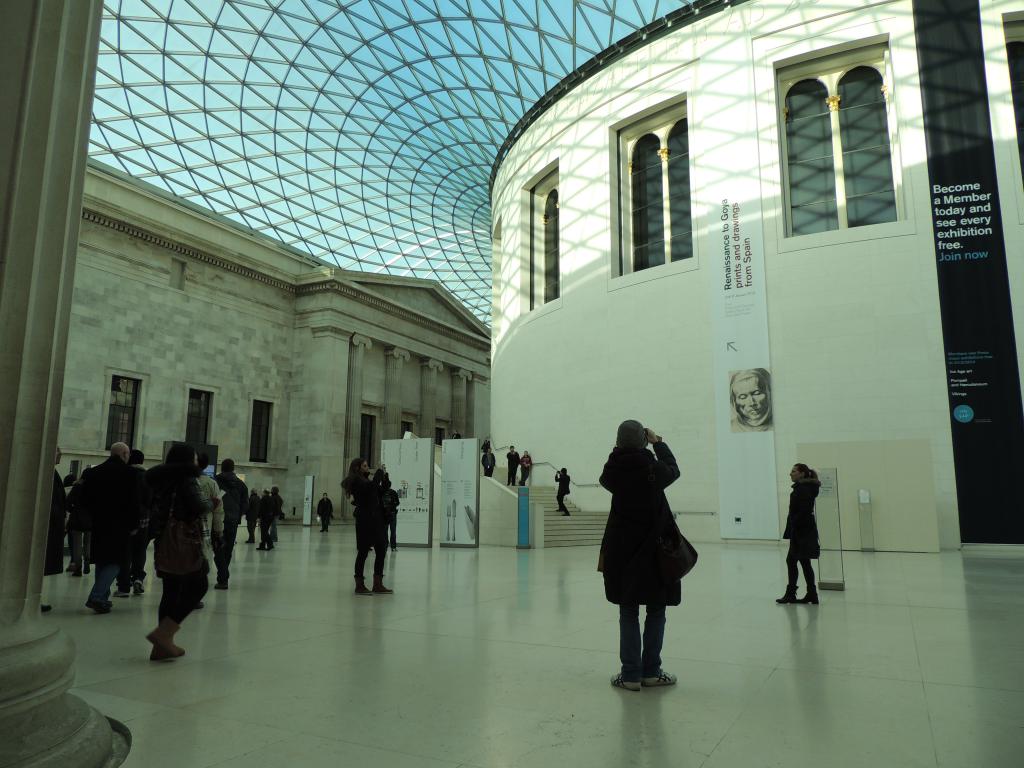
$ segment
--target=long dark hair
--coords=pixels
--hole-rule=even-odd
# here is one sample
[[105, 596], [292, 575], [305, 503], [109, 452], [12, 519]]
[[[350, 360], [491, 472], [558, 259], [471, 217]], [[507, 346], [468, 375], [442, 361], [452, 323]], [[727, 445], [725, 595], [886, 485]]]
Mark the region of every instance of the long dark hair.
[[797, 463], [793, 466], [801, 473], [804, 478], [813, 479], [818, 479], [817, 472], [804, 463]]
[[348, 495], [352, 495], [352, 489], [356, 480], [362, 477], [361, 466], [366, 460], [360, 457], [351, 461], [349, 466], [348, 473], [342, 482], [343, 489]]

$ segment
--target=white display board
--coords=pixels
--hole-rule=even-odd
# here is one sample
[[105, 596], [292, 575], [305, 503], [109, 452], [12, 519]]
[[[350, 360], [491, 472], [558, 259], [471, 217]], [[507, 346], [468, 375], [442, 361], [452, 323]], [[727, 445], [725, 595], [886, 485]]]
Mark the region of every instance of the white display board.
[[477, 547], [479, 542], [479, 524], [480, 448], [478, 438], [466, 439], [445, 439], [442, 444], [441, 477], [442, 486], [441, 531], [441, 547]]
[[432, 499], [434, 468], [433, 462], [434, 442], [429, 438], [385, 440], [381, 442], [382, 464], [386, 466], [392, 487], [400, 497], [397, 515], [397, 544], [404, 546], [432, 546]]
[[304, 477], [304, 495], [302, 512], [303, 526], [309, 526], [312, 522], [312, 506], [314, 483], [314, 476], [308, 475]]

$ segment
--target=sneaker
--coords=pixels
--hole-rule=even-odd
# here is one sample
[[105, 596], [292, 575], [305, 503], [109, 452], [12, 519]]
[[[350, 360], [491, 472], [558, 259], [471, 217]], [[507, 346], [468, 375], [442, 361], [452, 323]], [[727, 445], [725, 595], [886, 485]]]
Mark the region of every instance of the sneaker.
[[134, 580], [132, 586], [132, 591], [134, 595], [141, 595], [145, 593], [145, 589], [141, 580]]
[[202, 609], [204, 608], [204, 602], [202, 601], [198, 601], [194, 607], [195, 610]]
[[611, 678], [611, 686], [632, 691], [641, 691], [641, 683], [634, 681], [627, 681], [623, 679], [621, 674], [617, 674]]
[[131, 591], [118, 589], [118, 590], [114, 592], [113, 596], [116, 598], [127, 598], [131, 596]]
[[656, 676], [652, 677], [643, 677], [641, 683], [643, 687], [651, 687], [675, 685], [677, 681], [677, 677], [674, 675], [666, 673], [663, 671]]
[[217, 584], [216, 582], [214, 589], [219, 590], [226, 590], [229, 588], [228, 583], [224, 582], [225, 583], [218, 582]]
[[47, 613], [51, 611], [52, 610], [52, 606], [47, 604], [41, 604], [40, 609], [42, 613]]
[[111, 604], [107, 602], [89, 600], [85, 605], [96, 613], [99, 614], [105, 614], [111, 612]]

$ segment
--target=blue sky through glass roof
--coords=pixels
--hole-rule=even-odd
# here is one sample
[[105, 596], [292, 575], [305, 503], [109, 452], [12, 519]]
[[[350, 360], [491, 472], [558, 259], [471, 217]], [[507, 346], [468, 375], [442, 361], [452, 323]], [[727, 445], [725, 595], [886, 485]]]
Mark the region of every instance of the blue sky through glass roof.
[[490, 313], [490, 217], [487, 184], [497, 150], [514, 125], [543, 94], [595, 54], [648, 23], [689, 4], [683, 0], [367, 0], [328, 2], [321, 0], [106, 0], [90, 144], [91, 157], [323, 260], [347, 269], [437, 279], [486, 323]]

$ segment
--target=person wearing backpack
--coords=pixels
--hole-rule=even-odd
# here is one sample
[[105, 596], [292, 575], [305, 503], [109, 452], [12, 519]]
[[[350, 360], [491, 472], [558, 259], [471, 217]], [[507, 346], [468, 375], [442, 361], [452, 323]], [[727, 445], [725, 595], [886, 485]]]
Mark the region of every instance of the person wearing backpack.
[[223, 521], [223, 533], [215, 543], [214, 556], [217, 572], [215, 590], [225, 590], [229, 589], [230, 565], [238, 531], [242, 518], [246, 516], [248, 511], [248, 489], [244, 482], [234, 473], [235, 465], [232, 459], [228, 458], [221, 461], [221, 472], [215, 476], [215, 480], [222, 493]]
[[154, 494], [154, 508], [149, 527], [154, 540], [154, 562], [157, 575], [163, 581], [163, 591], [158, 611], [159, 625], [145, 637], [152, 645], [151, 660], [167, 660], [185, 655], [185, 651], [173, 641], [185, 619], [201, 601], [208, 589], [209, 560], [208, 555], [209, 531], [203, 523], [220, 503], [220, 498], [209, 499], [201, 493], [198, 482], [200, 473], [194, 448], [176, 443], [168, 452], [165, 462], [147, 471], [146, 479]]
[[[611, 508], [602, 542], [599, 568], [603, 573], [605, 593], [608, 601], [619, 606], [621, 672], [611, 678], [612, 687], [633, 691], [646, 687], [676, 684], [676, 677], [661, 669], [666, 606], [678, 606], [682, 600], [680, 580], [665, 581], [661, 573], [658, 557], [658, 541], [662, 533], [676, 528], [663, 490], [681, 476], [675, 458], [660, 436], [637, 421], [628, 420], [619, 425], [615, 447], [605, 465], [598, 482], [612, 494]], [[639, 605], [647, 606], [642, 637], [639, 624]], [[646, 450], [649, 443], [655, 453]]]

